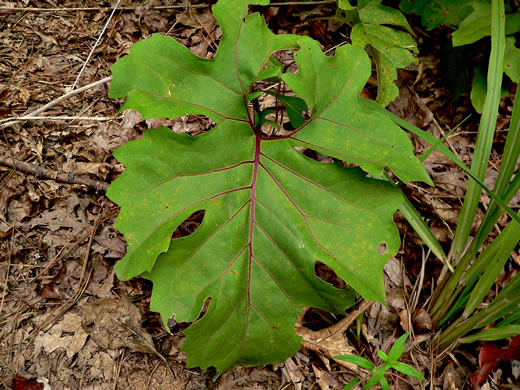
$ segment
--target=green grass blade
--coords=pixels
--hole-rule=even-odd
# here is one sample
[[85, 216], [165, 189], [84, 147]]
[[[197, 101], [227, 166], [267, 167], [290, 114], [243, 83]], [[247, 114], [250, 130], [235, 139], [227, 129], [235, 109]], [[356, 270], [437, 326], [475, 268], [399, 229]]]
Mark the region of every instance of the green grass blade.
[[454, 304], [449, 306], [451, 308], [445, 316], [438, 322], [437, 326], [442, 326], [446, 322], [454, 315], [459, 312], [461, 312], [466, 305], [469, 299], [472, 289], [475, 284], [477, 280], [477, 275], [471, 282], [466, 285], [462, 294], [458, 294], [453, 296], [459, 296], [458, 300]]
[[460, 122], [452, 129], [441, 138], [439, 139], [433, 144], [424, 152], [419, 156], [419, 160], [422, 162], [426, 160], [431, 153], [438, 148], [439, 144], [440, 145], [454, 132], [465, 122], [472, 116], [470, 115], [469, 115]]
[[363, 389], [368, 389], [375, 385], [377, 383], [383, 378], [384, 378], [385, 373], [392, 367], [388, 364], [386, 363], [380, 367], [376, 370], [371, 379], [364, 385]]
[[385, 377], [382, 377], [379, 381], [381, 388], [381, 390], [390, 390], [388, 382]]
[[406, 348], [404, 344], [409, 335], [409, 333], [405, 333], [394, 343], [388, 354], [387, 359], [389, 363], [397, 361], [404, 352]]
[[[452, 161], [475, 181], [483, 190], [487, 192], [492, 199], [496, 201], [503, 210], [513, 219], [520, 224], [520, 217], [503, 201], [477, 177], [470, 170], [456, 155], [443, 144], [438, 144], [437, 149]], [[387, 110], [381, 107], [374, 101], [365, 98], [361, 98], [361, 103], [366, 107], [375, 111], [377, 111], [385, 115], [394, 121], [394, 123], [416, 135], [432, 145], [437, 144], [438, 139], [434, 136], [424, 131], [409, 123]]]
[[[514, 196], [518, 190], [514, 191], [507, 191], [520, 154], [520, 90], [518, 87], [515, 96], [515, 97], [510, 125], [498, 174], [496, 183], [493, 190], [499, 198], [502, 198], [507, 204], [510, 200], [507, 195]], [[500, 216], [501, 212], [496, 201], [492, 200], [481, 225], [472, 243], [472, 247], [474, 251], [478, 250], [489, 234]], [[520, 187], [520, 180], [517, 182]], [[519, 177], [517, 173], [515, 179]]]
[[516, 324], [520, 324], [520, 308], [516, 310], [516, 311], [509, 314], [505, 317], [505, 319], [496, 324], [496, 327], [500, 327], [508, 325]]
[[[479, 236], [478, 233], [472, 244], [465, 253], [448, 281], [444, 286], [444, 290], [440, 292], [441, 299], [435, 298], [431, 312], [433, 322], [437, 323], [442, 316], [443, 319], [437, 324], [441, 324], [449, 315], [444, 313], [448, 312], [453, 313], [450, 309], [455, 298], [460, 295], [462, 289], [469, 286], [473, 286], [474, 282], [473, 280], [483, 272], [487, 266], [487, 261], [495, 254], [491, 252], [486, 253], [487, 259], [481, 255], [476, 260], [468, 270], [468, 267], [486, 238], [486, 236]], [[520, 189], [520, 171], [510, 184], [503, 198], [504, 202], [509, 203]], [[492, 228], [502, 213], [501, 208], [495, 208], [494, 212], [488, 216], [488, 221], [483, 223], [489, 224]], [[451, 297], [446, 293], [452, 290]]]
[[461, 343], [471, 343], [477, 341], [492, 341], [499, 340], [515, 336], [520, 334], [520, 325], [508, 325], [504, 326], [495, 328], [485, 329], [475, 334], [470, 335], [465, 337], [460, 340]]
[[[466, 285], [471, 280], [479, 276], [486, 271], [494, 260], [501, 256], [502, 250], [504, 247], [512, 249], [508, 252], [505, 252], [506, 259], [513, 250], [517, 243], [519, 238], [518, 235], [519, 230], [516, 224], [509, 224], [493, 241], [476, 259], [461, 279], [461, 285]], [[514, 226], [516, 228], [509, 228], [509, 226]], [[504, 232], [508, 230], [507, 234]]]
[[382, 350], [378, 350], [377, 352], [378, 356], [382, 361], [387, 362], [388, 362], [389, 359], [386, 353]]
[[[484, 298], [488, 293], [494, 282], [503, 268], [511, 253], [520, 240], [520, 225], [511, 222], [494, 240], [479, 257], [479, 260], [475, 262], [485, 266], [483, 274], [473, 290], [466, 307], [463, 315], [467, 317], [481, 304]], [[488, 256], [488, 252], [493, 254]]]
[[[487, 169], [493, 141], [498, 111], [498, 107], [501, 96], [501, 87], [503, 75], [503, 60], [505, 48], [505, 13], [503, 0], [492, 0], [491, 38], [492, 44], [488, 70], [487, 83], [488, 88], [480, 123], [471, 170], [480, 180], [484, 179]], [[473, 181], [469, 181], [462, 209], [459, 218], [451, 253], [454, 258], [459, 259], [465, 249], [480, 198], [481, 188]]]
[[414, 206], [407, 197], [403, 193], [403, 202], [399, 209], [415, 231], [435, 256], [441, 260], [448, 268], [451, 272], [455, 271], [448, 261], [447, 257], [441, 245]]
[[463, 337], [469, 332], [486, 326], [491, 323], [517, 310], [520, 303], [520, 294], [517, 292], [520, 291], [520, 272], [501, 290], [493, 302], [486, 308], [482, 310], [463, 321], [459, 321], [445, 330], [441, 335], [439, 348], [442, 349]]

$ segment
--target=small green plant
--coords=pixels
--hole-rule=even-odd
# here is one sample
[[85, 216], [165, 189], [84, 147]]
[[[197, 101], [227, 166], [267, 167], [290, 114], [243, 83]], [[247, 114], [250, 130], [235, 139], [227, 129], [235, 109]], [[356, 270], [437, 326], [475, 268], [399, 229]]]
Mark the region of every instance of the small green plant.
[[349, 0], [339, 0], [336, 17], [346, 23], [352, 26], [350, 37], [353, 45], [368, 49], [376, 66], [378, 88], [377, 101], [381, 106], [385, 107], [398, 96], [399, 91], [395, 83], [398, 68], [404, 68], [409, 65], [417, 63], [417, 58], [413, 55], [418, 53], [417, 47], [413, 38], [414, 34], [404, 15], [398, 10], [381, 4], [382, 0], [358, 0], [355, 7]]
[[[407, 364], [398, 361], [406, 349], [405, 342], [408, 337], [409, 333], [405, 333], [393, 345], [388, 354], [381, 350], [378, 350], [378, 356], [384, 363], [377, 368], [369, 359], [354, 355], [342, 355], [336, 356], [333, 358], [352, 363], [360, 367], [371, 371], [370, 378], [363, 387], [363, 389], [367, 389], [379, 383], [382, 389], [383, 390], [389, 390], [389, 385], [385, 375], [390, 369], [393, 369], [404, 374], [423, 380], [426, 380], [418, 371]], [[344, 387], [343, 390], [350, 390], [360, 381], [360, 377], [356, 377]]]

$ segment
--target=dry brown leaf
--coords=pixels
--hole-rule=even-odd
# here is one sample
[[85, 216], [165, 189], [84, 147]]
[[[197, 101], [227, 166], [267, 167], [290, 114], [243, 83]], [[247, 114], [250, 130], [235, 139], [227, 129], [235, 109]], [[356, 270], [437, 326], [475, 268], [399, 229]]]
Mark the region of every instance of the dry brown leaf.
[[302, 390], [302, 383], [304, 382], [305, 378], [300, 369], [294, 362], [291, 357], [284, 362], [284, 366], [282, 368], [282, 373], [288, 382], [293, 383], [295, 390]]
[[[302, 337], [302, 346], [306, 348], [323, 354], [328, 358], [332, 359], [335, 355], [353, 354], [355, 350], [349, 343], [343, 332], [336, 332], [324, 337], [323, 331], [316, 332], [304, 327], [296, 327], [295, 330], [298, 335]], [[339, 360], [336, 360], [336, 362], [354, 372], [357, 372], [357, 366], [351, 363]]]
[[425, 331], [430, 331], [432, 328], [432, 321], [430, 316], [428, 312], [422, 308], [418, 308], [414, 313], [412, 319], [414, 325], [414, 329], [415, 329], [420, 333], [427, 332]]
[[316, 377], [316, 382], [320, 388], [322, 390], [330, 390], [331, 388], [327, 377], [326, 372], [320, 369], [313, 364], [312, 368]]
[[141, 310], [131, 302], [129, 298], [124, 296], [121, 298], [112, 298], [100, 299], [90, 302], [84, 306], [83, 311], [81, 324], [83, 328], [100, 347], [107, 349], [116, 349], [124, 347], [128, 348], [132, 351], [150, 353], [160, 356], [154, 346], [152, 337], [141, 325], [143, 318]]
[[[84, 345], [88, 336], [81, 326], [81, 316], [73, 313], [66, 313], [61, 321], [57, 323], [47, 331], [39, 333], [34, 342], [34, 356], [36, 356], [40, 353], [42, 349], [49, 354], [59, 348], [64, 348], [69, 359], [70, 359], [83, 348]], [[68, 333], [72, 333], [72, 335], [67, 335]]]
[[433, 119], [433, 114], [423, 101], [414, 90], [412, 86], [405, 82], [404, 81], [399, 90], [399, 95], [396, 100], [389, 104], [388, 109], [395, 114], [417, 127], [423, 128], [429, 124]]

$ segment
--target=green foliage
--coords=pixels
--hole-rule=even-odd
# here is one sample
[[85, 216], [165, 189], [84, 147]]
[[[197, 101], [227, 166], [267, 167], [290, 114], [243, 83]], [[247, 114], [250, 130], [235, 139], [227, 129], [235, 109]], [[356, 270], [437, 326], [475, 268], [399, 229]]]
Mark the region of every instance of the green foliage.
[[[175, 133], [165, 127], [146, 131], [140, 140], [129, 142], [114, 153], [127, 169], [109, 188], [108, 196], [122, 207], [116, 225], [129, 242], [126, 256], [116, 266], [117, 276], [126, 280], [141, 274], [154, 282], [151, 309], [160, 312], [165, 324], [173, 314], [178, 322], [197, 321], [185, 331], [186, 339], [182, 348], [188, 355], [188, 366], [215, 366], [220, 373], [235, 364], [250, 365], [281, 362], [299, 350], [300, 339], [292, 329], [304, 305], [340, 313], [354, 302], [352, 289], [338, 290], [315, 276], [314, 267], [317, 259], [326, 264], [365, 298], [384, 302], [383, 265], [399, 249], [399, 236], [391, 217], [402, 201], [400, 193], [386, 182], [368, 178], [366, 172], [377, 178], [389, 167], [402, 181], [419, 180], [431, 183], [405, 133], [388, 118], [361, 105], [359, 95], [371, 72], [370, 60], [362, 48], [346, 45], [337, 49], [334, 57], [325, 56], [313, 39], [291, 35], [273, 35], [258, 12], [248, 15], [249, 0], [222, 0], [212, 7], [223, 33], [214, 61], [201, 59], [172, 38], [156, 35], [133, 46], [129, 55], [119, 60], [112, 68], [113, 80], [109, 95], [114, 98], [127, 97], [122, 109], [136, 109], [146, 118], [164, 117], [175, 118], [190, 114], [205, 115], [217, 123], [214, 129], [195, 137]], [[297, 128], [287, 136], [265, 135], [260, 126], [267, 112], [251, 112], [262, 92], [254, 82], [274, 78], [282, 79], [298, 98], [280, 97]], [[204, 219], [195, 234], [171, 240], [173, 230], [197, 210], [205, 210]], [[299, 49], [294, 55], [299, 70], [298, 74], [281, 74], [282, 68], [272, 54], [283, 49]], [[341, 160], [358, 164], [360, 168], [345, 168], [340, 164], [321, 164], [303, 155], [296, 147], [309, 148]], [[308, 110], [309, 118], [300, 125], [302, 108]], [[377, 253], [381, 244], [386, 243], [387, 253]], [[211, 299], [204, 315], [198, 319], [207, 300]]]
[[[474, 0], [467, 4], [472, 8], [472, 12], [462, 20], [457, 29], [452, 35], [453, 41], [453, 46], [460, 46], [473, 43], [483, 38], [491, 35], [491, 3], [486, 0]], [[520, 14], [519, 12], [506, 15], [505, 31], [506, 35], [511, 35], [520, 31]]]
[[401, 0], [400, 7], [404, 13], [414, 13], [421, 16], [423, 25], [428, 31], [438, 27], [442, 24], [446, 24], [454, 26], [458, 26], [464, 18], [471, 13], [471, 8], [467, 5], [473, 1], [471, 0]]
[[[506, 64], [505, 53], [507, 45], [506, 34], [504, 4], [499, 0], [494, 0], [491, 25], [491, 51], [487, 76], [481, 73], [481, 83], [489, 86], [487, 92], [482, 92], [483, 110], [471, 171], [460, 160], [435, 138], [387, 112], [384, 114], [393, 118], [396, 123], [426, 140], [465, 171], [471, 178], [451, 250], [451, 259], [456, 265], [453, 273], [448, 272], [444, 280], [440, 280], [435, 292], [430, 312], [434, 326], [442, 329], [438, 337], [439, 349], [447, 348], [459, 342], [472, 342], [480, 340], [495, 340], [519, 334], [520, 275], [516, 275], [493, 299], [489, 300], [489, 292], [520, 238], [520, 213], [514, 213], [507, 205], [520, 188], [520, 174], [514, 172], [520, 153], [520, 99], [515, 96], [511, 120], [497, 179], [492, 191], [483, 184], [494, 135], [501, 91], [502, 61]], [[473, 238], [469, 238], [482, 188], [486, 191], [493, 199]], [[483, 246], [504, 209], [512, 220], [506, 226], [488, 246]], [[362, 101], [368, 106], [376, 108], [374, 102]], [[490, 329], [483, 329], [491, 325], [495, 326]], [[517, 87], [516, 95], [520, 93]]]
[[[413, 32], [406, 19], [399, 10], [381, 5], [381, 0], [359, 0], [356, 8], [346, 1], [340, 1], [337, 6], [345, 12], [338, 12], [338, 17], [348, 23], [353, 24], [353, 28], [350, 36], [353, 44], [362, 48], [369, 47], [376, 66], [378, 86], [377, 102], [384, 107], [398, 96], [399, 91], [394, 82], [397, 78], [397, 68], [403, 68], [418, 61], [413, 54], [418, 52], [416, 44], [412, 36]], [[396, 27], [402, 28], [407, 31], [396, 30]]]
[[[415, 377], [421, 380], [426, 380], [417, 370], [406, 364], [399, 361], [399, 359], [404, 352], [406, 348], [404, 344], [409, 334], [406, 333], [396, 341], [387, 355], [384, 351], [378, 349], [378, 356], [383, 362], [382, 366], [377, 367], [367, 359], [356, 355], [343, 355], [335, 356], [334, 358], [352, 363], [357, 365], [360, 367], [371, 371], [370, 378], [363, 387], [363, 389], [368, 389], [378, 383], [380, 384], [382, 389], [389, 389], [388, 383], [384, 375], [391, 369], [393, 369], [406, 375]], [[360, 378], [356, 377], [342, 389], [344, 390], [349, 389], [359, 382]]]
[[[426, 1], [422, 0], [402, 0], [400, 5], [404, 12], [411, 12], [421, 15], [423, 24], [427, 29], [432, 29], [442, 24], [448, 24], [457, 28], [452, 35], [453, 48], [471, 44], [491, 35], [491, 4], [489, 0], [465, 0], [461, 1], [445, 0]], [[511, 35], [520, 31], [520, 12], [506, 14], [505, 27], [505, 34], [507, 35], [503, 66], [504, 73], [515, 83], [520, 82], [520, 50], [515, 45], [515, 38]], [[475, 67], [471, 97], [472, 104], [478, 113], [482, 113], [484, 101], [487, 91], [487, 86], [484, 74], [485, 70]]]

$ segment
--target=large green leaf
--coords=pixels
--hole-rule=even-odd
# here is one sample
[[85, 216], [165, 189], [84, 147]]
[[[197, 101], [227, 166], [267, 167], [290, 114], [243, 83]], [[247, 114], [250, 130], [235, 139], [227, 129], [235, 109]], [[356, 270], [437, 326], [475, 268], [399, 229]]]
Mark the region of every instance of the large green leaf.
[[[419, 180], [430, 182], [405, 133], [382, 115], [360, 106], [360, 93], [370, 74], [370, 62], [364, 50], [348, 45], [338, 48], [335, 57], [324, 56], [316, 42], [306, 37], [272, 35], [259, 13], [248, 15], [248, 0], [222, 0], [212, 9], [224, 33], [214, 60], [200, 59], [172, 38], [156, 35], [133, 46], [129, 55], [114, 64], [111, 97], [127, 97], [122, 109], [138, 109], [144, 118], [159, 117], [173, 118], [189, 114], [207, 115], [218, 124], [208, 132], [195, 137], [175, 133], [166, 128], [147, 130], [142, 138], [120, 147], [114, 154], [127, 168], [111, 186], [107, 195], [122, 207], [116, 225], [129, 243], [126, 256], [115, 266], [119, 278], [126, 279], [142, 274], [154, 282], [151, 309], [160, 312], [165, 323], [174, 314], [177, 321], [196, 321], [209, 298], [210, 302], [204, 315], [185, 331], [184, 351], [188, 352], [188, 366], [215, 366], [220, 372], [235, 364], [252, 365], [281, 362], [299, 349], [300, 339], [292, 330], [303, 305], [340, 313], [354, 302], [352, 289], [336, 289], [316, 276], [314, 269], [317, 260], [326, 264], [366, 298], [384, 301], [383, 265], [399, 248], [399, 237], [391, 217], [401, 202], [400, 194], [387, 183], [367, 177], [366, 172], [379, 176], [387, 167], [404, 181]], [[254, 80], [278, 74], [264, 67], [275, 50], [299, 48], [295, 55], [300, 73], [282, 75], [291, 90], [308, 104], [310, 119], [287, 137], [266, 137], [255, 124], [249, 101], [260, 95], [254, 91]], [[172, 233], [191, 213], [205, 209], [203, 222], [193, 235], [171, 240]], [[296, 147], [306, 147], [363, 167], [345, 169], [341, 164], [323, 164], [306, 157]], [[379, 253], [383, 242], [388, 253]]]
[[[381, 5], [381, 0], [363, 0], [358, 2], [358, 14], [360, 22], [353, 27], [351, 35], [352, 44], [364, 48], [369, 45], [376, 65], [378, 85], [377, 102], [383, 106], [387, 105], [398, 96], [399, 91], [394, 82], [397, 78], [397, 68], [403, 68], [418, 61], [413, 54], [418, 52], [416, 44], [412, 36], [413, 32], [403, 14], [398, 10]], [[401, 27], [408, 32], [398, 30], [393, 27]]]

